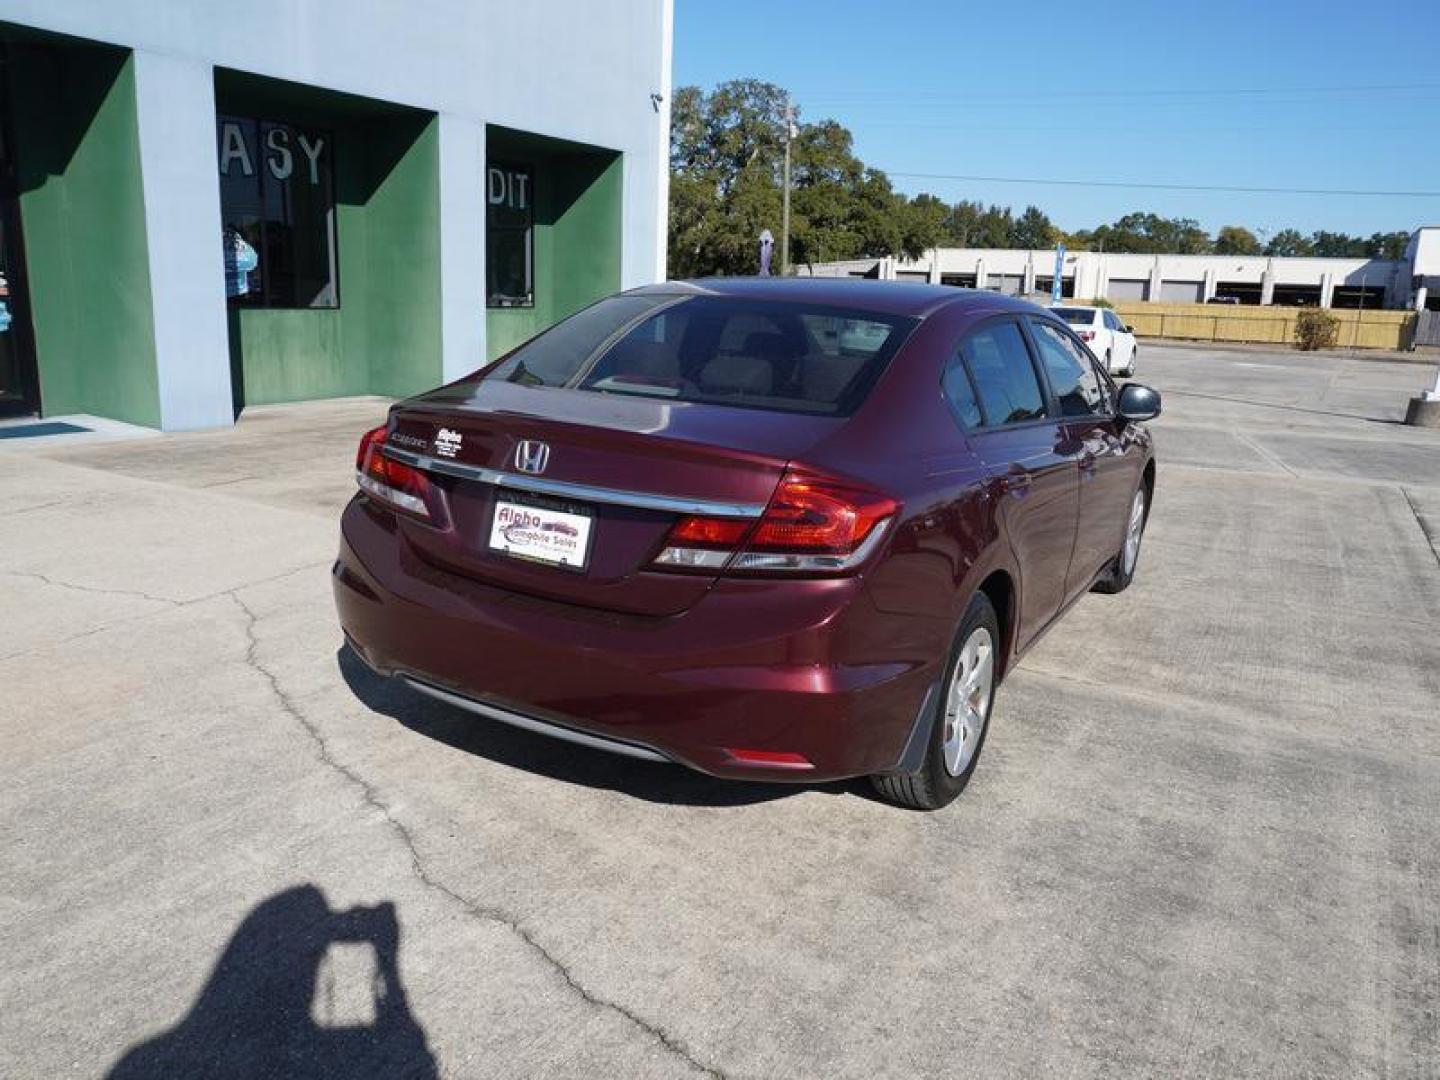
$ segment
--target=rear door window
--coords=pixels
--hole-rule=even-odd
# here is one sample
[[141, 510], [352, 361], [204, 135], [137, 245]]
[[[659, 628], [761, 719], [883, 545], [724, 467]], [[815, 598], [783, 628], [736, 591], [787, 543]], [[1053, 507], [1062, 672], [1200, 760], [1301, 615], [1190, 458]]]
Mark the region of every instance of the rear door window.
[[1081, 417], [1103, 414], [1109, 410], [1104, 384], [1096, 373], [1088, 354], [1064, 332], [1040, 319], [1031, 319], [1030, 323], [1038, 351], [1063, 416]]
[[[967, 335], [959, 347], [960, 359], [969, 375], [985, 426], [999, 426], [1045, 418], [1047, 410], [1041, 386], [1019, 327], [1013, 322], [1004, 321], [989, 324]], [[949, 383], [959, 388], [952, 375]], [[957, 410], [962, 410], [960, 403], [956, 401]]]
[[958, 352], [947, 365], [942, 378], [942, 391], [963, 427], [971, 430], [983, 427], [984, 419], [969, 373], [961, 356]]

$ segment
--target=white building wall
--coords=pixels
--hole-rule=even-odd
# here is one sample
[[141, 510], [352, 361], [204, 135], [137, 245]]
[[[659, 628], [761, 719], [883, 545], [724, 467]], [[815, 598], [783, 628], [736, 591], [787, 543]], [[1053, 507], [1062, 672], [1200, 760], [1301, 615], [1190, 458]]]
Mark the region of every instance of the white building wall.
[[442, 112], [438, 120], [438, 166], [440, 190], [441, 336], [443, 380], [451, 381], [476, 368], [475, 358], [485, 356], [485, 197], [486, 126], [473, 119]]
[[199, 61], [138, 50], [134, 57], [138, 133], [161, 423], [166, 430], [201, 428], [232, 423], [233, 411], [224, 281], [219, 262], [221, 223], [214, 151], [215, 125], [214, 79], [211, 67]]
[[1415, 232], [1407, 249], [1407, 257], [1411, 263], [1411, 274], [1423, 277], [1440, 277], [1440, 226], [1423, 227]]
[[[1125, 253], [1066, 252], [1064, 276], [1075, 275], [1075, 298], [1108, 297], [1113, 283], [1143, 281], [1150, 300], [1159, 300], [1166, 282], [1196, 283], [1204, 300], [1214, 296], [1219, 285], [1230, 282], [1265, 286], [1265, 303], [1270, 303], [1274, 285], [1326, 288], [1327, 299], [1338, 286], [1385, 288], [1392, 307], [1405, 303], [1401, 283], [1409, 283], [1410, 261], [1355, 258], [1292, 258], [1220, 255], [1161, 255]], [[975, 274], [981, 288], [986, 276], [1023, 275], [1031, 268], [1036, 276], [1048, 277], [1054, 270], [1054, 250], [941, 248], [930, 251], [920, 260], [895, 262], [897, 273]], [[1440, 228], [1420, 231], [1434, 240], [1412, 240], [1411, 257], [1440, 283]], [[862, 274], [877, 264], [876, 258], [813, 265], [814, 276], [845, 276]]]

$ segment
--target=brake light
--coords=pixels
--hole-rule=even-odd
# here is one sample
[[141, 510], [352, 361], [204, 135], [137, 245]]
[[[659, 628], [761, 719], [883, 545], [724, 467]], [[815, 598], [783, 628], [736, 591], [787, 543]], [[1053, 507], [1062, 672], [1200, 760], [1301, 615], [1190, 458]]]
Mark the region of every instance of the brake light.
[[1081, 330], [1077, 332], [1081, 340], [1088, 343], [1095, 338], [1095, 331], [1091, 330]]
[[744, 537], [751, 527], [751, 522], [743, 519], [728, 519], [691, 516], [682, 519], [670, 531], [669, 538], [670, 542], [699, 547], [733, 549]]
[[423, 471], [386, 457], [383, 453], [387, 438], [387, 427], [381, 426], [368, 432], [363, 436], [357, 451], [356, 465], [358, 487], [368, 495], [387, 506], [430, 521], [429, 496], [432, 488], [428, 477]]
[[876, 546], [899, 507], [893, 499], [861, 487], [828, 478], [787, 471], [758, 521], [728, 518], [685, 517], [673, 527], [655, 564], [665, 568], [768, 572], [843, 572], [860, 565]]

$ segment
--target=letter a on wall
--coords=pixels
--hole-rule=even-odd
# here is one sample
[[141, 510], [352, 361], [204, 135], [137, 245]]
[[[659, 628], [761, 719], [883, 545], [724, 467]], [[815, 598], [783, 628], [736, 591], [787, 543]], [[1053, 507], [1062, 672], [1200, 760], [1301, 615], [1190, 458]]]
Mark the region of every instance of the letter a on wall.
[[254, 167], [239, 124], [232, 122], [224, 122], [222, 129], [222, 146], [220, 164], [221, 175], [229, 175], [232, 162], [237, 158], [240, 162], [243, 176], [254, 176]]

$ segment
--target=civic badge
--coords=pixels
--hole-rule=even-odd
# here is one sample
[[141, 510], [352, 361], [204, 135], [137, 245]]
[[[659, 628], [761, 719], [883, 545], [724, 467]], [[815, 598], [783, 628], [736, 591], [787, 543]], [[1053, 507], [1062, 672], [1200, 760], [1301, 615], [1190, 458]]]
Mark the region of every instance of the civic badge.
[[546, 443], [536, 440], [522, 440], [517, 444], [514, 459], [514, 467], [521, 472], [531, 474], [542, 474], [547, 467], [550, 450]]
[[442, 427], [437, 433], [434, 440], [434, 448], [437, 455], [447, 458], [455, 458], [461, 446], [463, 438], [461, 434], [448, 428]]

